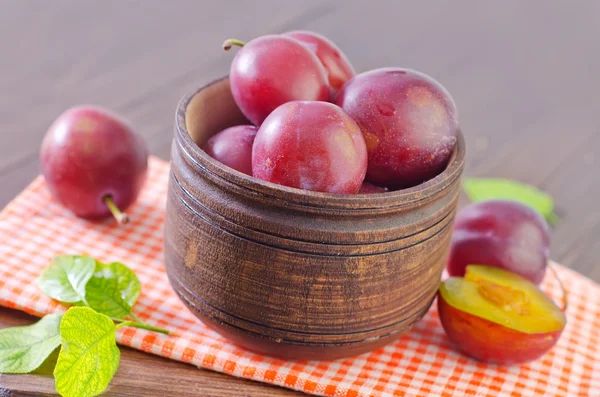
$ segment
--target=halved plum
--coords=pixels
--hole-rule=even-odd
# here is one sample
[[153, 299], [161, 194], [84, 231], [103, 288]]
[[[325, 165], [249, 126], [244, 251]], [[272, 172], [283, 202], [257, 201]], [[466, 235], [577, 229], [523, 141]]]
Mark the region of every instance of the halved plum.
[[469, 265], [466, 269], [465, 277], [452, 277], [442, 282], [438, 299], [438, 309], [441, 322], [451, 342], [468, 355], [482, 361], [506, 365], [526, 362], [539, 358], [551, 349], [557, 342], [566, 324], [566, 317], [559, 307], [533, 283], [523, 277], [500, 268], [476, 265]]

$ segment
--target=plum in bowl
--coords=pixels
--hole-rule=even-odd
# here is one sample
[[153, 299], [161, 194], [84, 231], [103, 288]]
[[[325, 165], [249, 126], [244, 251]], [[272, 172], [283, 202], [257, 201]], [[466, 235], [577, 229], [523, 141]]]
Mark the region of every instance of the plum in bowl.
[[201, 147], [211, 136], [231, 126], [249, 124], [235, 104], [227, 78], [222, 78], [184, 97], [179, 104], [176, 115], [167, 208], [165, 238], [166, 269], [173, 288], [192, 312], [204, 322], [239, 345], [264, 354], [293, 359], [332, 359], [360, 354], [390, 343], [414, 325], [429, 309], [439, 288], [441, 275], [449, 249], [452, 225], [456, 209], [466, 148], [461, 135], [447, 167], [437, 176], [415, 187], [391, 192], [355, 195], [307, 191], [263, 181], [232, 169], [209, 156]]

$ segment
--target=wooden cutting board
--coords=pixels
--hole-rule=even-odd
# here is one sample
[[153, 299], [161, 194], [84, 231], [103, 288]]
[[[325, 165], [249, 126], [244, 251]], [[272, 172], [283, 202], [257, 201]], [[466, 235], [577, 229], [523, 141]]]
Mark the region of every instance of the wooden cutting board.
[[[305, 396], [305, 394], [261, 383], [241, 379], [215, 372], [201, 369], [190, 365], [143, 353], [129, 348], [121, 347], [121, 360], [119, 368], [104, 396], [159, 397], [167, 396], [188, 397], [208, 396], [213, 397], [254, 397]], [[35, 373], [26, 375], [0, 375], [0, 397], [10, 397], [56, 396], [52, 374], [57, 351]], [[30, 324], [38, 320], [36, 318], [21, 312], [0, 307], [0, 328]]]

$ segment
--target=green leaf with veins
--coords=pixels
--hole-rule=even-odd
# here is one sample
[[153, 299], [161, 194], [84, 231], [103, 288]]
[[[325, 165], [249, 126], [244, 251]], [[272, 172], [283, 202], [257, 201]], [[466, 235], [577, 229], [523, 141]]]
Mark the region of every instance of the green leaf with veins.
[[93, 309], [85, 307], [72, 307], [65, 314], [60, 324], [60, 332], [62, 340], [62, 346], [54, 372], [56, 390], [64, 397], [90, 397], [97, 396], [105, 390], [119, 367], [120, 354], [115, 338], [116, 327], [110, 318], [102, 314], [96, 313]]
[[38, 281], [40, 287], [46, 295], [61, 302], [70, 303], [85, 301], [85, 290], [87, 282], [92, 276], [96, 267], [96, 263], [94, 259], [84, 256], [63, 255], [55, 257], [49, 267], [43, 272]]
[[131, 309], [139, 296], [141, 288], [140, 282], [135, 273], [126, 266], [120, 263], [115, 262], [110, 264], [104, 264], [97, 261], [95, 272], [87, 284], [86, 289], [86, 297], [88, 305], [95, 310], [112, 318], [123, 319], [131, 315]]
[[28, 326], [14, 327], [0, 330], [0, 373], [5, 373], [20, 374], [29, 373], [37, 369], [56, 348], [60, 345], [61, 341], [59, 327], [63, 314], [51, 314], [47, 315], [36, 323]]

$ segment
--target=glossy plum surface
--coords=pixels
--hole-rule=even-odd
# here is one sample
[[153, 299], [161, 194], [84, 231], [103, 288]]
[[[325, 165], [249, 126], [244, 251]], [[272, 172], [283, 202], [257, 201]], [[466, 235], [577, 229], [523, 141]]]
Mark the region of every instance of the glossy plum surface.
[[300, 41], [315, 53], [327, 71], [329, 84], [334, 91], [334, 93], [342, 87], [344, 83], [354, 76], [355, 72], [349, 60], [339, 48], [332, 41], [325, 37], [314, 32], [306, 31], [293, 31], [282, 34], [286, 36], [292, 37]]
[[254, 176], [263, 180], [291, 187], [321, 192], [354, 194], [358, 192], [363, 182], [367, 165], [367, 153], [364, 139], [356, 123], [338, 107], [330, 103], [313, 101], [296, 101], [287, 103], [277, 108], [262, 124], [255, 138], [252, 161]]
[[465, 278], [451, 278], [443, 281], [438, 298], [438, 310], [441, 322], [447, 335], [454, 345], [468, 355], [482, 361], [505, 365], [527, 362], [539, 358], [550, 350], [557, 342], [566, 324], [566, 316], [537, 286], [526, 279], [502, 269], [483, 266], [469, 266]]
[[382, 68], [359, 74], [345, 84], [336, 97], [335, 103], [357, 122], [364, 135], [369, 155], [367, 181], [395, 190], [415, 186], [434, 177], [443, 171], [447, 165], [457, 141], [458, 123], [456, 106], [448, 91], [440, 84], [429, 76], [409, 69], [391, 68]]
[[252, 40], [239, 49], [232, 62], [230, 70], [230, 81], [232, 93], [236, 103], [247, 119], [257, 126], [275, 109], [286, 102], [300, 100], [327, 101], [330, 96], [326, 70], [314, 53], [298, 41], [292, 38], [279, 35], [266, 35]]
[[212, 136], [202, 147], [210, 156], [229, 167], [248, 175], [252, 175], [252, 147], [257, 131], [257, 127], [249, 125], [241, 125], [228, 128]]
[[549, 257], [549, 230], [547, 222], [535, 211], [524, 205], [517, 202], [505, 200], [491, 200], [469, 205], [464, 208], [456, 215], [451, 242], [451, 248], [447, 264], [447, 270], [451, 276], [464, 276], [466, 266], [470, 264], [478, 264], [499, 267], [518, 274], [539, 285], [544, 277]]
[[58, 117], [49, 128], [43, 141], [40, 154], [41, 169], [49, 189], [56, 200], [76, 215], [85, 218], [102, 218], [112, 215], [103, 199], [109, 195], [120, 209], [124, 210], [135, 201], [146, 179], [148, 163], [148, 148], [141, 136], [137, 134], [125, 120], [108, 110], [91, 106], [82, 106], [69, 109]]

